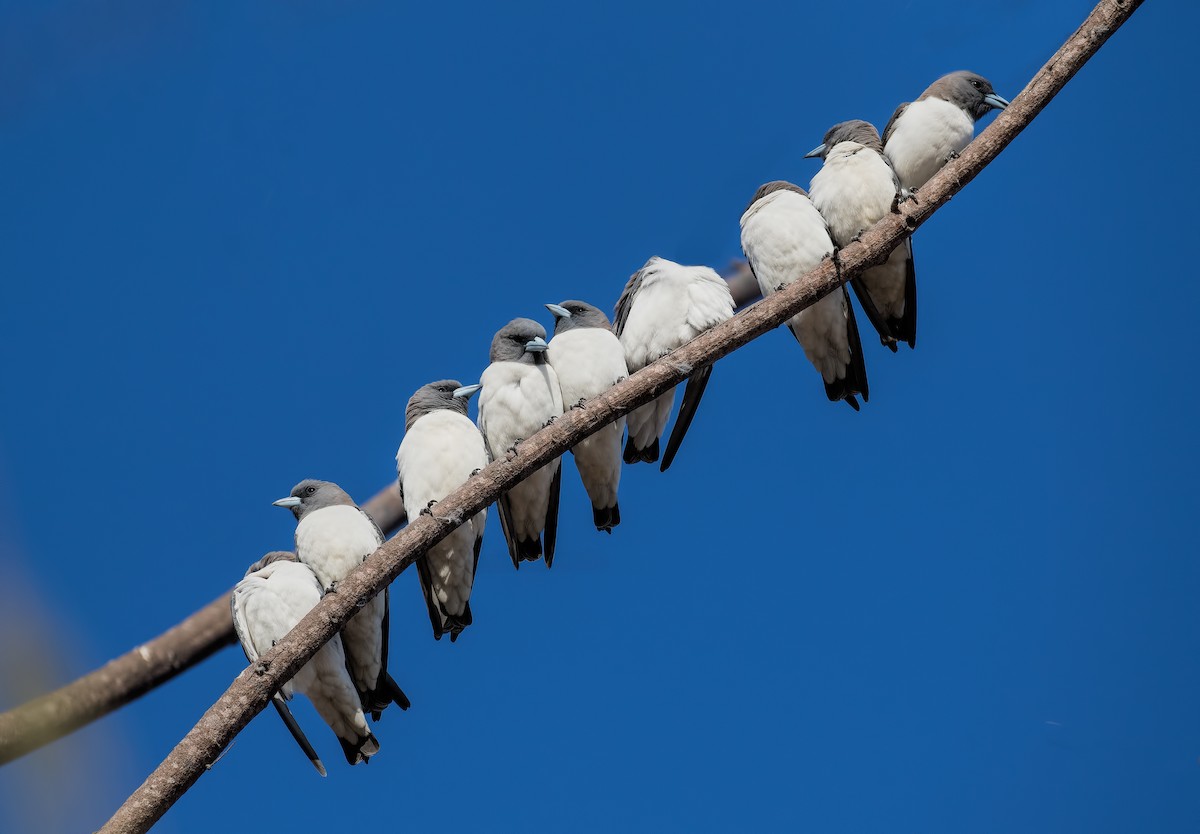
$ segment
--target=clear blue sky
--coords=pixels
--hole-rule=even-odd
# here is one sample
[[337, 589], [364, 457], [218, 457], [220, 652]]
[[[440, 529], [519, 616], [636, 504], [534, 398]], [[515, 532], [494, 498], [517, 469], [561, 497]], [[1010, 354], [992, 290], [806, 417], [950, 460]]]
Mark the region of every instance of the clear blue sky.
[[[1000, 158], [917, 234], [920, 343], [895, 357], [864, 336], [872, 399], [860, 414], [830, 403], [790, 335], [774, 332], [721, 363], [673, 469], [627, 468], [621, 494], [623, 523], [611, 538], [596, 534], [582, 486], [568, 463], [555, 569], [511, 569], [497, 524], [490, 527], [472, 603], [476, 622], [457, 644], [434, 643], [412, 571], [393, 586], [393, 668], [415, 705], [377, 725], [382, 751], [367, 768], [350, 769], [308, 705], [296, 708], [331, 772], [319, 780], [274, 715], [263, 713], [159, 825], [162, 832], [326, 830], [346, 811], [409, 831], [800, 830], [826, 832], [1193, 832], [1200, 829], [1200, 581], [1193, 318], [1200, 301], [1194, 258], [1195, 3], [1151, 1]], [[67, 681], [165, 629], [227, 588], [265, 551], [290, 546], [294, 520], [269, 504], [305, 476], [333, 479], [363, 500], [392, 478], [407, 397], [433, 378], [478, 379], [492, 332], [515, 315], [551, 321], [541, 304], [576, 296], [610, 309], [628, 275], [653, 254], [721, 267], [739, 253], [738, 216], [760, 182], [783, 177], [806, 186], [817, 165], [801, 158], [834, 122], [861, 116], [879, 125], [942, 72], [970, 67], [1012, 98], [1087, 13], [1090, 2], [691, 3], [507, 4], [146, 3], [6, 2], [0, 12], [3, 407], [0, 411], [0, 707]], [[244, 665], [232, 648], [94, 727], [0, 770], [0, 830], [92, 831], [133, 791]]]

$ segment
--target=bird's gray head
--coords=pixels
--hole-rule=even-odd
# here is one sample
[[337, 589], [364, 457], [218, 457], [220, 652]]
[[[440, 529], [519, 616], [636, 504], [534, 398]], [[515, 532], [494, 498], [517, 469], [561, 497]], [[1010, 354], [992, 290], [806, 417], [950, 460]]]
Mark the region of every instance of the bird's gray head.
[[848, 120], [835, 125], [828, 130], [821, 145], [806, 154], [806, 158], [815, 157], [825, 159], [828, 153], [838, 144], [842, 142], [854, 142], [882, 154], [883, 146], [876, 128], [871, 124], [862, 120]]
[[518, 318], [511, 321], [497, 332], [492, 340], [489, 357], [491, 362], [507, 361], [539, 364], [545, 361], [546, 344], [545, 340], [546, 332], [542, 325], [533, 320], [525, 318]]
[[290, 509], [297, 521], [301, 520], [306, 514], [325, 507], [339, 505], [357, 506], [350, 496], [335, 483], [313, 479], [306, 479], [295, 486], [288, 497], [274, 501], [272, 505]]
[[247, 576], [277, 562], [283, 561], [298, 562], [298, 557], [293, 551], [273, 551], [268, 553], [259, 560], [249, 566], [244, 575]]
[[792, 191], [806, 197], [808, 196], [807, 192], [802, 188], [789, 182], [780, 180], [769, 182], [759, 187], [754, 196], [748, 205], [747, 210], [761, 199], [773, 193], [780, 191]]
[[556, 318], [554, 331], [555, 335], [577, 328], [593, 328], [612, 329], [609, 320], [601, 310], [585, 302], [577, 300], [568, 300], [557, 304], [549, 304], [545, 305]]
[[975, 120], [979, 119], [992, 109], [1005, 109], [1009, 102], [995, 93], [991, 84], [986, 78], [969, 71], [955, 71], [940, 78], [927, 88], [920, 98], [940, 98], [958, 106]]
[[425, 385], [418, 389], [407, 403], [405, 414], [406, 419], [405, 426], [406, 431], [411, 428], [417, 419], [435, 410], [450, 410], [463, 415], [467, 414], [469, 396], [455, 396], [455, 391], [461, 387], [457, 380], [440, 380]]

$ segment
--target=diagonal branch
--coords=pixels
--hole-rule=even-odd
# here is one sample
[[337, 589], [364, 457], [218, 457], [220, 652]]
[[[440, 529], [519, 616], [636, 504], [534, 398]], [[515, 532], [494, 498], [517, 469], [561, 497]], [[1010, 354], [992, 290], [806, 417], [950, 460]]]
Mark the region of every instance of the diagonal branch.
[[1103, 0], [1007, 109], [968, 149], [922, 189], [918, 203], [901, 206], [832, 260], [826, 260], [795, 283], [700, 336], [524, 441], [514, 458], [495, 461], [437, 505], [432, 515], [418, 517], [341, 582], [336, 593], [327, 595], [256, 667], [247, 668], [103, 828], [102, 832], [146, 832], [195, 781], [271, 697], [361, 606], [464, 520], [495, 501], [499, 494], [591, 433], [685, 379], [693, 369], [715, 361], [775, 327], [865, 269], [883, 261], [891, 250], [980, 172], [1025, 127], [1140, 4], [1142, 0]]

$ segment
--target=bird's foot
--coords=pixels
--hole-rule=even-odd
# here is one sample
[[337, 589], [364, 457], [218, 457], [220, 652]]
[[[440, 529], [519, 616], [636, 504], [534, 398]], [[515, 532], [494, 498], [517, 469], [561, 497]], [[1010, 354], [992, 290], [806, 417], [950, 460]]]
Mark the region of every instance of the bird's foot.
[[947, 156], [947, 161], [951, 161], [960, 158], [959, 152], [955, 150], [951, 150]]
[[470, 474], [470, 478], [480, 473], [482, 470], [481, 468], [477, 468], [473, 470], [472, 470]]
[[332, 594], [337, 593], [338, 582], [334, 580], [325, 590], [325, 594]]
[[506, 459], [510, 461], [516, 457], [518, 453], [518, 445], [522, 441], [518, 440], [505, 450]]
[[851, 243], [856, 243], [861, 242], [862, 235], [865, 231], [860, 229], [850, 240]]
[[834, 249], [829, 256], [835, 268], [835, 274], [840, 281], [841, 275], [841, 261], [839, 251], [838, 249]]
[[586, 398], [581, 397], [575, 404], [571, 406], [571, 410], [583, 408], [586, 402]]
[[432, 515], [432, 508], [437, 504], [437, 500], [431, 500], [424, 508], [419, 511], [419, 515], [423, 516], [428, 515]]
[[556, 418], [555, 416], [551, 416], [547, 421], [543, 423], [542, 428], [546, 428], [550, 426], [555, 422]]
[[258, 676], [263, 676], [269, 671], [270, 665], [268, 662], [260, 660], [254, 665], [254, 673]]
[[896, 214], [900, 213], [900, 208], [904, 203], [911, 202], [915, 204], [920, 204], [916, 194], [916, 189], [905, 189], [901, 188], [894, 196], [890, 209], [891, 213]]

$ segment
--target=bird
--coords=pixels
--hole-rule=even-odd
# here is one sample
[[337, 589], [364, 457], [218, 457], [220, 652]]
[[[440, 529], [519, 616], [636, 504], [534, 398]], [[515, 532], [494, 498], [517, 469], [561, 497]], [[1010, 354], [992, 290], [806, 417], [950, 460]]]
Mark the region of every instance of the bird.
[[[571, 407], [578, 407], [607, 390], [628, 376], [624, 349], [612, 330], [607, 316], [593, 305], [577, 300], [567, 300], [559, 304], [546, 304], [547, 309], [555, 316], [554, 334], [548, 345], [547, 357], [558, 378], [563, 402]], [[621, 442], [627, 420], [622, 416], [572, 447], [571, 451], [584, 486], [592, 504], [594, 524], [598, 531], [610, 533], [620, 522], [618, 495], [622, 458]]]
[[[335, 483], [307, 478], [296, 485], [288, 496], [272, 503], [290, 510], [298, 522], [295, 534], [296, 553], [299, 561], [310, 567], [326, 593], [336, 591], [336, 585], [383, 542], [382, 533], [372, 519], [356, 505], [349, 495]], [[349, 671], [364, 710], [378, 721], [384, 708], [393, 702], [406, 711], [410, 705], [409, 700], [388, 673], [388, 593], [386, 589], [364, 605], [343, 627], [341, 632]]]
[[[439, 380], [420, 387], [408, 401], [405, 413], [405, 433], [396, 455], [398, 482], [407, 506], [425, 513], [489, 462], [482, 434], [466, 414], [470, 392], [460, 392], [461, 386], [457, 380]], [[428, 610], [435, 640], [448, 633], [452, 643], [473, 619], [469, 601], [482, 543], [487, 512], [484, 508], [435, 545], [416, 564], [420, 585]]]
[[[892, 210], [900, 196], [900, 183], [888, 159], [884, 156], [882, 143], [874, 126], [862, 120], [850, 120], [835, 125], [827, 132], [821, 145], [805, 155], [823, 159], [822, 168], [813, 176], [810, 186], [810, 198], [828, 225], [833, 242], [840, 248], [845, 247]], [[905, 239], [882, 264], [868, 269], [850, 283], [884, 346], [895, 352], [900, 341], [916, 346], [916, 280], [910, 239]]]
[[[827, 225], [802, 188], [787, 181], [773, 181], [760, 186], [741, 218], [741, 246], [764, 297], [790, 284], [813, 268], [835, 250]], [[855, 395], [861, 394], [865, 403], [869, 398], [868, 383], [856, 321], [848, 292], [843, 286], [792, 317], [787, 323], [809, 360], [821, 375], [829, 401], [843, 400], [857, 411], [860, 407]]]
[[[290, 552], [274, 551], [252, 565], [235, 587], [231, 599], [232, 618], [239, 642], [252, 665], [291, 630], [322, 598], [322, 588], [313, 571]], [[366, 761], [381, 749], [365, 718], [357, 692], [346, 668], [346, 660], [340, 636], [334, 635], [301, 669], [272, 696], [272, 702], [287, 728], [319, 773], [324, 777], [327, 771], [286, 704], [296, 691], [308, 696], [319, 714], [337, 735], [347, 761], [352, 765]]]
[[943, 76], [933, 83], [913, 102], [900, 104], [885, 127], [882, 140], [885, 153], [892, 163], [903, 187], [912, 191], [921, 187], [950, 160], [964, 150], [973, 137], [975, 122], [992, 109], [1005, 109], [1010, 103], [994, 92], [992, 85], [986, 78], [970, 71], [956, 71]]
[[[515, 453], [519, 443], [550, 423], [564, 412], [558, 376], [546, 360], [546, 330], [534, 320], [517, 317], [494, 334], [489, 353], [490, 362], [477, 384], [460, 389], [465, 395], [480, 390], [477, 421], [491, 458]], [[535, 561], [543, 555], [548, 568], [552, 566], [555, 549], [561, 477], [561, 459], [556, 457], [501, 495], [496, 504], [502, 530], [515, 568], [519, 568], [521, 561]]]
[[[616, 305], [614, 329], [625, 351], [628, 369], [632, 374], [683, 345], [702, 332], [732, 317], [734, 305], [727, 283], [708, 266], [686, 266], [654, 255], [628, 280]], [[627, 420], [627, 441], [623, 455], [624, 463], [653, 462], [659, 460], [659, 443], [674, 400], [674, 388], [629, 413]], [[666, 471], [672, 462], [694, 416], [711, 374], [712, 365], [693, 370], [686, 385], [679, 413], [663, 454], [660, 471]]]

